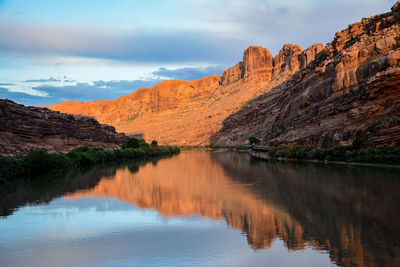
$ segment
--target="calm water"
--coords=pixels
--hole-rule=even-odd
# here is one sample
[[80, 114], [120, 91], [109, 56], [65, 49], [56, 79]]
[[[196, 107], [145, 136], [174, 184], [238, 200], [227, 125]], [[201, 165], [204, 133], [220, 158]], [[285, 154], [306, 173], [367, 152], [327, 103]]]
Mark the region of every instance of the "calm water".
[[0, 189], [0, 266], [218, 266], [400, 266], [400, 170], [307, 164], [271, 163], [250, 158], [246, 153], [221, 152], [184, 152], [177, 156], [150, 162], [133, 162], [116, 166], [100, 166], [67, 174], [63, 177], [50, 177], [30, 182], [21, 182]]

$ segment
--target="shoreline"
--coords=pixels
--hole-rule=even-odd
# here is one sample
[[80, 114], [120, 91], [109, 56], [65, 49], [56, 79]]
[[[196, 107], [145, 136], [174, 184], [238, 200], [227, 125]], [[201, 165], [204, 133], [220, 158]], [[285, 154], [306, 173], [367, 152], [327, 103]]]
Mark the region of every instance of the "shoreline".
[[178, 154], [182, 151], [178, 147], [170, 146], [151, 146], [147, 144], [136, 148], [124, 148], [112, 150], [105, 150], [101, 148], [94, 148], [90, 149], [86, 146], [78, 147], [64, 154], [63, 153], [57, 154], [58, 153], [51, 154], [44, 150], [36, 149], [30, 151], [27, 155], [0, 157], [0, 185], [18, 179], [34, 179], [38, 177], [52, 173], [85, 167], [92, 166], [99, 164], [111, 162], [116, 162], [125, 160], [142, 159], [150, 159], [162, 156]]
[[359, 166], [370, 167], [389, 168], [400, 169], [400, 165], [381, 164], [379, 163], [368, 163], [352, 162], [338, 161], [334, 161], [324, 160], [326, 161], [318, 160], [317, 159], [311, 160], [303, 159], [303, 160], [291, 158], [275, 158], [269, 157], [267, 152], [258, 152], [251, 149], [250, 149], [246, 152], [253, 157], [264, 160], [272, 160], [285, 161], [298, 162], [319, 163], [323, 163], [326, 165], [330, 164], [343, 165]]

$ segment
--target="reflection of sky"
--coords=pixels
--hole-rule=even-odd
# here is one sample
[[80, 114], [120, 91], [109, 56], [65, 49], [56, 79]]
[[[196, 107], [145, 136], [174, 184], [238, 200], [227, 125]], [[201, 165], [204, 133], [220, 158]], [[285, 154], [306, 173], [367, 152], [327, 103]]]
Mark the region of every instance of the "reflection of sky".
[[131, 266], [135, 264], [142, 266], [154, 265], [159, 266], [256, 266], [268, 264], [268, 266], [331, 266], [328, 255], [308, 248], [302, 251], [290, 252], [284, 247], [282, 241], [277, 240], [270, 249], [255, 251], [248, 246], [246, 237], [237, 230], [228, 228], [224, 220], [215, 221], [200, 217], [185, 217], [169, 218], [160, 216], [156, 211], [141, 209], [114, 199], [88, 198], [69, 200], [59, 198], [54, 200], [48, 205], [29, 206], [21, 208], [12, 215], [0, 221], [0, 266]]

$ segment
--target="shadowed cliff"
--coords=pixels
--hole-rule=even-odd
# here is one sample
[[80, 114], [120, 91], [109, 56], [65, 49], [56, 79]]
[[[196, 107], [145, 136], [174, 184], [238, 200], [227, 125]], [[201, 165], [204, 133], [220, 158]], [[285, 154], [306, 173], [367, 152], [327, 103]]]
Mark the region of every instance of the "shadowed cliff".
[[392, 145], [400, 146], [400, 24], [400, 6], [398, 2], [393, 8], [391, 12], [369, 18], [365, 18], [360, 22], [351, 25], [346, 29], [337, 33], [333, 41], [322, 50], [313, 62], [282, 84], [248, 102], [239, 110], [227, 118], [223, 123], [223, 127], [211, 139], [211, 143], [222, 144], [244, 144], [249, 136], [254, 136], [260, 139], [264, 145], [299, 144], [326, 146], [351, 144], [354, 139], [361, 137], [367, 138], [369, 145], [377, 146]]

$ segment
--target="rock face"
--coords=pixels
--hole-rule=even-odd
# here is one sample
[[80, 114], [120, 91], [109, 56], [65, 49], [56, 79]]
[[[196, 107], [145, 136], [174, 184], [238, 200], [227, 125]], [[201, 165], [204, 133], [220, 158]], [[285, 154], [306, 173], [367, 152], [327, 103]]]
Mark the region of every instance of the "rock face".
[[267, 81], [271, 80], [272, 76], [273, 64], [273, 57], [269, 51], [265, 48], [258, 46], [250, 46], [244, 53], [243, 61], [244, 69], [244, 78], [246, 81], [255, 80], [263, 80]]
[[[242, 144], [252, 135], [261, 139], [264, 145], [293, 144], [308, 144], [324, 146], [350, 144], [357, 137], [367, 138], [370, 145], [400, 145], [400, 33], [400, 10], [398, 2], [389, 13], [374, 16], [351, 25], [346, 29], [336, 34], [334, 40], [322, 50], [310, 64], [298, 72], [290, 79], [247, 103], [243, 108], [225, 120], [223, 129], [212, 138], [212, 142], [227, 144]], [[317, 46], [309, 49], [300, 56], [300, 65], [309, 61], [308, 55], [315, 55], [321, 48]], [[291, 59], [292, 66], [297, 62]]]
[[370, 139], [372, 145], [399, 145], [399, 46], [399, 16], [400, 8], [397, 2], [391, 12], [365, 19], [336, 34], [334, 40], [325, 47], [321, 44], [315, 44], [303, 51], [299, 45], [286, 44], [274, 58], [266, 48], [251, 46], [244, 52], [243, 61], [228, 69], [221, 76], [215, 75], [192, 81], [164, 81], [151, 88], [143, 88], [131, 94], [109, 101], [94, 101], [85, 103], [72, 101], [55, 104], [48, 108], [68, 113], [93, 116], [102, 123], [115, 126], [118, 131], [128, 134], [142, 134], [146, 140], [157, 139], [161, 144], [204, 145], [212, 143], [227, 144], [245, 144], [249, 136], [253, 135], [262, 139], [264, 144], [294, 143], [324, 145], [349, 144], [358, 136], [364, 136]]
[[221, 79], [221, 85], [224, 86], [238, 81], [242, 79], [244, 74], [244, 71], [243, 62], [239, 62], [239, 63], [232, 67], [225, 70], [223, 75]]
[[116, 148], [123, 142], [128, 139], [124, 134], [116, 133], [114, 127], [100, 124], [93, 118], [71, 115], [49, 110], [47, 108], [31, 107], [27, 107], [20, 105], [8, 100], [0, 100], [0, 155], [13, 155], [26, 153], [33, 148], [41, 148], [53, 152], [66, 152], [77, 146], [85, 145], [92, 147]]
[[[277, 85], [286, 79], [301, 67], [301, 59], [306, 56], [299, 46], [291, 45], [286, 45], [280, 54], [284, 55], [280, 61], [274, 65], [274, 59], [267, 49], [260, 47], [249, 47], [244, 53], [243, 61], [228, 69], [224, 72], [223, 76], [215, 75], [192, 81], [171, 80], [163, 81], [150, 88], [142, 88], [131, 94], [113, 100], [84, 102], [70, 101], [60, 103], [50, 106], [50, 109], [72, 114], [76, 114], [94, 117], [102, 123], [115, 126], [118, 131], [131, 135], [141, 134], [149, 141], [156, 139], [160, 144], [203, 145], [209, 144], [211, 136], [221, 128], [223, 120], [237, 110], [246, 102], [256, 95]], [[308, 64], [316, 54], [310, 51], [304, 65]], [[292, 47], [296, 47], [298, 52], [292, 53], [288, 50]], [[274, 67], [278, 70], [274, 74]], [[319, 47], [323, 45], [315, 45]]]

